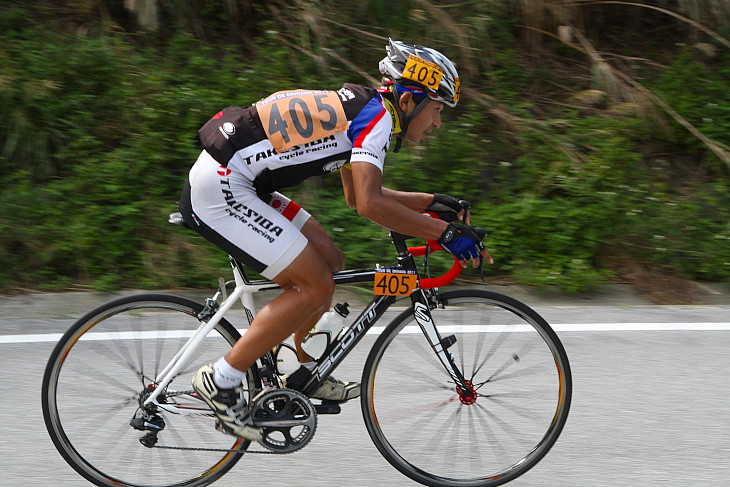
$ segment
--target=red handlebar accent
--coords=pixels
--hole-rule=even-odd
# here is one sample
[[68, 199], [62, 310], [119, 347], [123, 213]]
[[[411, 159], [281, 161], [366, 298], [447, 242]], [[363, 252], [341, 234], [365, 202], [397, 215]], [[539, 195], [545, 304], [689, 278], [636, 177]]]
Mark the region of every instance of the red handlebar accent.
[[[463, 269], [457, 258], [454, 255], [454, 263], [450, 269], [440, 276], [431, 278], [424, 278], [420, 280], [420, 288], [425, 289], [446, 286], [456, 279]], [[425, 255], [427, 247], [430, 246], [432, 251], [445, 250], [436, 240], [427, 240], [428, 246], [409, 247], [409, 252], [416, 257]], [[423, 214], [436, 219], [439, 219], [438, 215], [434, 212], [427, 211], [423, 213]]]
[[[450, 269], [440, 276], [431, 278], [424, 278], [420, 280], [420, 288], [425, 289], [446, 286], [456, 279], [463, 269], [456, 257], [454, 257], [454, 263]], [[425, 255], [427, 247], [431, 246], [431, 251], [444, 250], [437, 241], [427, 240], [428, 246], [409, 247], [409, 252], [416, 257]]]

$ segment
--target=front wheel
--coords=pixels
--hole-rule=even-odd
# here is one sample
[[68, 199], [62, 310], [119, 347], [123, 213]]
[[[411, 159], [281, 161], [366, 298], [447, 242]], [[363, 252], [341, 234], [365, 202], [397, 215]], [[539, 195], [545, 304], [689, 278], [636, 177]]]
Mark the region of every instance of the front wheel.
[[456, 290], [439, 295], [444, 307], [431, 309], [433, 320], [443, 339], [452, 334], [457, 340], [448, 349], [476, 396], [476, 400], [468, 396], [462, 397], [416, 323], [412, 308], [403, 312], [388, 325], [374, 345], [369, 355], [362, 378], [364, 389], [361, 402], [366, 427], [377, 448], [394, 467], [413, 480], [429, 486], [488, 487], [500, 485], [516, 478], [532, 468], [549, 450], [557, 439], [567, 419], [571, 399], [572, 381], [567, 355], [557, 336], [544, 319], [526, 305], [509, 297], [483, 290]]
[[[198, 316], [203, 306], [189, 299], [159, 294], [147, 294], [117, 299], [92, 311], [77, 321], [62, 337], [49, 359], [43, 379], [42, 406], [46, 426], [53, 443], [64, 458], [79, 474], [98, 486], [197, 487], [209, 485], [232, 467], [250, 443], [215, 430], [215, 417], [207, 406], [191, 389], [191, 376], [199, 367], [227, 353], [240, 336], [231, 324], [223, 319], [198, 348], [195, 361], [183, 368], [158, 398], [158, 402], [190, 414], [176, 414], [154, 406], [145, 412], [140, 406], [160, 379], [160, 372], [201, 323]], [[244, 387], [258, 387], [258, 376], [250, 371]], [[130, 424], [133, 419], [146, 431], [139, 431]]]

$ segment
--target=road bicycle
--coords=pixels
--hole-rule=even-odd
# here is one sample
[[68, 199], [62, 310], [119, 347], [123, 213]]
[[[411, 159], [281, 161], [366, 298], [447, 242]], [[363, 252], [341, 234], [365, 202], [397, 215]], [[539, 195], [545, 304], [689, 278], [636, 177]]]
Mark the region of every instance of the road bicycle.
[[[240, 301], [249, 324], [256, 312], [254, 293], [279, 288], [273, 281], [249, 277], [240, 262], [230, 258], [234, 279], [229, 284], [221, 279], [216, 294], [202, 303], [169, 294], [140, 294], [116, 299], [85, 314], [61, 338], [48, 361], [42, 384], [42, 407], [47, 431], [64, 459], [81, 475], [98, 486], [207, 486], [223, 476], [244, 456], [257, 453], [284, 454], [301, 450], [314, 436], [319, 415], [340, 413], [341, 404], [329, 401], [313, 404], [308, 397], [367, 335], [376, 336], [362, 371], [361, 409], [366, 429], [379, 452], [400, 472], [419, 483], [432, 486], [481, 487], [501, 485], [525, 473], [544, 457], [561, 433], [570, 409], [572, 386], [568, 357], [557, 335], [537, 312], [511, 297], [480, 289], [440, 290], [457, 278], [462, 268], [457, 260], [442, 276], [430, 277], [434, 253], [441, 247], [435, 242], [408, 248], [406, 236], [390, 232], [397, 259], [392, 266], [335, 272], [336, 285], [372, 283], [373, 301], [350, 315], [351, 321], [330, 344], [301, 392], [282, 387], [279, 378], [292, 351], [285, 343], [264, 355], [248, 372], [244, 385], [254, 421], [263, 428], [264, 437], [258, 444], [217, 431], [215, 415], [191, 388], [191, 377], [199, 367], [225, 354], [241, 335], [228, 319], [236, 314], [231, 308]], [[398, 311], [386, 327], [374, 326], [391, 306]], [[170, 221], [184, 225], [178, 213]], [[229, 294], [227, 284], [236, 285]]]

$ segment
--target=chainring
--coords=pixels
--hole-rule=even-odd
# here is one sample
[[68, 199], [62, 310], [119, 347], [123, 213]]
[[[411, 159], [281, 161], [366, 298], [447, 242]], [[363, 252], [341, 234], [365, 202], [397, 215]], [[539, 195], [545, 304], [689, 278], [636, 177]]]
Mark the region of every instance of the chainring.
[[314, 407], [310, 400], [303, 394], [295, 390], [284, 388], [267, 388], [251, 400], [251, 414], [254, 424], [263, 428], [263, 439], [258, 442], [266, 448], [277, 453], [290, 453], [304, 447], [313, 438], [317, 424], [317, 415]]

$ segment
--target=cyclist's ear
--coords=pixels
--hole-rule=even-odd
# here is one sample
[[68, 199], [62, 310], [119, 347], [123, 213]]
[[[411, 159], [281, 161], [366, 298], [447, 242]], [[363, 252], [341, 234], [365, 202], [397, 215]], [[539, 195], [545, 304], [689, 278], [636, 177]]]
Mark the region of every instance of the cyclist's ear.
[[410, 91], [406, 91], [398, 97], [398, 102], [399, 106], [403, 112], [407, 115], [410, 113], [408, 109], [409, 106], [412, 105], [415, 107], [415, 100], [413, 99], [413, 95]]

